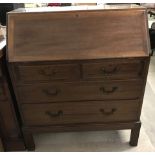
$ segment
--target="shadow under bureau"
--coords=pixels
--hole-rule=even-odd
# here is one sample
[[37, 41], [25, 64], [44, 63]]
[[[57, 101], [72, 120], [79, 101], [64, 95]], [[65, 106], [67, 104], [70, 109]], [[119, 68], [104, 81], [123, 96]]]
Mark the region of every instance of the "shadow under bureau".
[[137, 145], [141, 123], [140, 117], [145, 87], [150, 57], [149, 52], [150, 48], [148, 39], [147, 16], [146, 10], [142, 8], [135, 8], [131, 9], [112, 9], [80, 10], [56, 11], [42, 12], [21, 10], [13, 11], [8, 14], [8, 52], [7, 50], [8, 65], [15, 93], [22, 122], [22, 129], [26, 146], [28, 150], [33, 150], [35, 147], [33, 140], [33, 133], [44, 132], [80, 131], [95, 130], [110, 130], [131, 129], [130, 145], [135, 146]]

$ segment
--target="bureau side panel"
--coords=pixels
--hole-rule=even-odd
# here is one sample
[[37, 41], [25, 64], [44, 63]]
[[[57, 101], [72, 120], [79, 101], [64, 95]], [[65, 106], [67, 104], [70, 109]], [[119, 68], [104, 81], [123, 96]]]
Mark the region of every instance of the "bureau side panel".
[[17, 118], [16, 112], [10, 90], [6, 73], [6, 69], [4, 65], [4, 63], [1, 63], [2, 66], [0, 66], [2, 70], [2, 77], [0, 77], [0, 87], [2, 87], [1, 96], [3, 96], [3, 98], [0, 98], [0, 121], [1, 135], [3, 142], [5, 151], [13, 151], [24, 150], [25, 148], [25, 146], [20, 128], [20, 126], [19, 122]]

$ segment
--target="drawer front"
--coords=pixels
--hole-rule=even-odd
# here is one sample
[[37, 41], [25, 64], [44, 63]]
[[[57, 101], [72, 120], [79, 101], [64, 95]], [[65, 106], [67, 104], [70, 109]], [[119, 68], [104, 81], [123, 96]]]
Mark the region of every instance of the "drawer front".
[[141, 78], [143, 76], [143, 72], [145, 63], [145, 61], [139, 60], [109, 60], [111, 61], [106, 61], [98, 63], [84, 63], [83, 66], [83, 78], [88, 80], [102, 79], [121, 79], [121, 80], [125, 79], [129, 79], [133, 78], [133, 79], [137, 78]]
[[127, 101], [109, 101], [111, 102], [105, 101], [106, 102], [100, 101], [82, 102], [78, 102], [50, 104], [25, 104], [21, 106], [22, 113], [23, 117], [24, 125], [28, 126], [45, 125], [67, 124], [74, 123], [81, 123], [108, 122], [112, 122], [131, 121], [135, 121], [139, 119], [138, 113], [139, 105], [138, 101], [134, 100], [129, 100], [131, 101], [125, 100]]
[[142, 87], [141, 81], [130, 81], [116, 82], [112, 81], [110, 82], [103, 83], [101, 82], [97, 82], [77, 83], [57, 84], [40, 84], [28, 85], [22, 86], [17, 89], [18, 90], [19, 102], [24, 103], [33, 103], [50, 102], [65, 101], [94, 100], [103, 100], [124, 99], [138, 99], [141, 93]]
[[56, 80], [63, 81], [79, 79], [80, 77], [80, 69], [78, 65], [70, 64], [64, 64], [62, 65], [15, 65], [13, 69], [14, 69], [14, 75], [17, 83], [18, 82], [28, 82], [45, 81], [52, 81]]

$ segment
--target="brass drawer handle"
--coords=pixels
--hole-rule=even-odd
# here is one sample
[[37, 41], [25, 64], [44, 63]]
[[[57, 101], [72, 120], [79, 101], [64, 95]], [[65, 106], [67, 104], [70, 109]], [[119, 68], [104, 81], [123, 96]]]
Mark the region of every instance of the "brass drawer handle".
[[61, 110], [60, 110], [56, 112], [47, 111], [45, 112], [48, 116], [53, 117], [59, 117], [63, 115], [63, 111]]
[[110, 94], [115, 92], [118, 88], [119, 87], [112, 87], [112, 90], [107, 90], [103, 87], [101, 87], [100, 90], [101, 91], [105, 94]]
[[42, 75], [45, 76], [50, 76], [48, 77], [55, 76], [56, 72], [56, 71], [49, 69], [51, 68], [45, 68], [47, 69], [42, 69], [38, 72]]
[[50, 89], [52, 90], [46, 89], [43, 90], [43, 91], [46, 95], [51, 96], [57, 96], [60, 91], [60, 90], [55, 89], [55, 90]]
[[118, 70], [118, 68], [116, 67], [111, 70], [107, 70], [103, 67], [102, 66], [101, 71], [102, 73], [108, 75], [109, 74], [113, 74], [117, 72]]
[[113, 108], [109, 111], [105, 111], [105, 109], [100, 109], [100, 112], [104, 115], [112, 115], [116, 110], [117, 109]]

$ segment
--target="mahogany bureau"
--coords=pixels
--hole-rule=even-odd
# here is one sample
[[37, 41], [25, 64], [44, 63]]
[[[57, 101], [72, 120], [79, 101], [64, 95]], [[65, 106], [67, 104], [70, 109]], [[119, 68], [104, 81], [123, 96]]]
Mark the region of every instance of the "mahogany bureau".
[[147, 15], [145, 8], [134, 8], [132, 9], [106, 9], [78, 10], [74, 9], [70, 10], [54, 10], [45, 12], [26, 10], [16, 10], [8, 14], [8, 43], [7, 58], [9, 70], [17, 100], [22, 122], [22, 129], [27, 149], [31, 150], [35, 149], [32, 133], [45, 132], [51, 132], [95, 130], [108, 130], [131, 129], [130, 145], [135, 146], [137, 145], [141, 123], [140, 117], [150, 57], [149, 55], [150, 49], [148, 36]]

